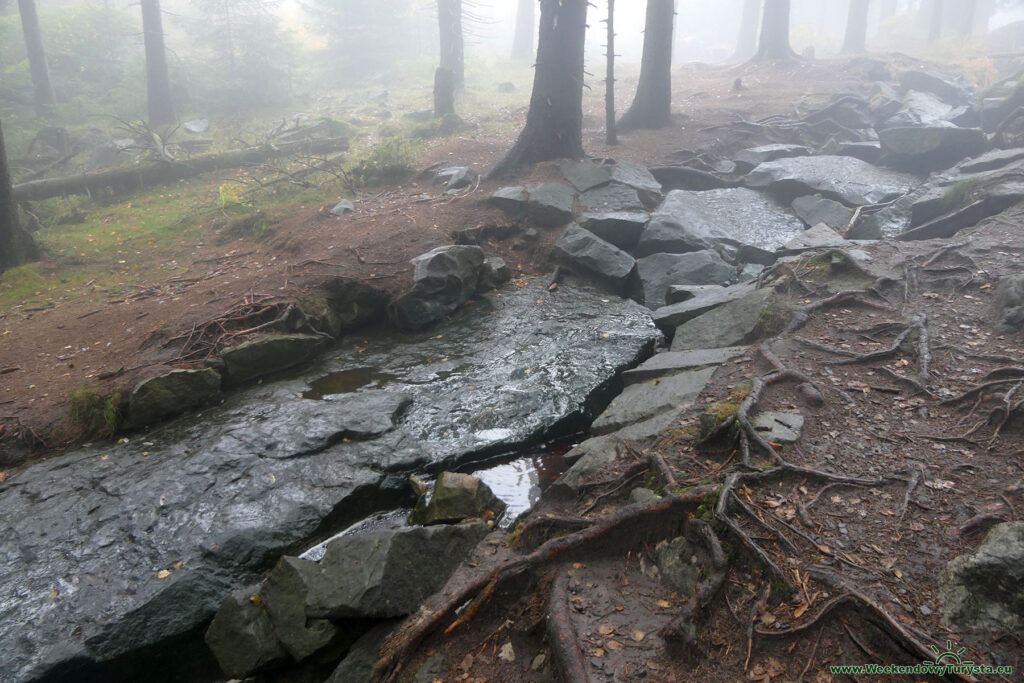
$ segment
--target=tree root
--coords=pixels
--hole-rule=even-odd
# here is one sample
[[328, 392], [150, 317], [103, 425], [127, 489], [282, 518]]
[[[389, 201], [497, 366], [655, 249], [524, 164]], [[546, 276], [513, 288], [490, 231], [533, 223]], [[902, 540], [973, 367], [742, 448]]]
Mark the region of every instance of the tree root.
[[795, 309], [792, 314], [790, 322], [785, 330], [786, 333], [794, 332], [806, 325], [813, 313], [824, 308], [848, 302], [854, 302], [874, 309], [892, 312], [892, 308], [886, 305], [879, 304], [864, 297], [868, 294], [872, 294], [879, 298], [885, 299], [873, 288], [866, 290], [846, 290], [835, 294], [831, 296]]
[[727, 561], [719, 539], [710, 525], [699, 519], [693, 519], [688, 522], [699, 534], [711, 558], [711, 571], [697, 584], [694, 594], [689, 597], [678, 615], [658, 631], [659, 635], [671, 643], [681, 645], [695, 654], [698, 648], [697, 633], [697, 623], [702, 612], [709, 606], [724, 584], [727, 574]]
[[549, 612], [546, 625], [547, 638], [552, 650], [553, 660], [565, 683], [588, 683], [586, 662], [579, 645], [569, 606], [568, 585], [568, 574], [563, 566], [557, 572], [549, 600]]
[[926, 382], [930, 375], [930, 368], [932, 357], [930, 346], [930, 339], [927, 328], [927, 316], [919, 314], [910, 325], [899, 334], [890, 347], [877, 351], [858, 355], [854, 357], [831, 363], [835, 365], [844, 365], [887, 360], [899, 354], [902, 347], [912, 333], [917, 332], [916, 353], [918, 360], [918, 378]]

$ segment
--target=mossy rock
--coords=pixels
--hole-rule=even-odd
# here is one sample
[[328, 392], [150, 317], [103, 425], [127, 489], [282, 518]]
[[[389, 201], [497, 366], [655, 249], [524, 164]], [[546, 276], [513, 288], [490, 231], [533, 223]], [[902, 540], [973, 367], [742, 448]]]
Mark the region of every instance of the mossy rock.
[[142, 381], [131, 392], [128, 402], [128, 415], [126, 427], [142, 427], [156, 424], [164, 420], [211, 403], [221, 396], [221, 374], [214, 369], [206, 368], [193, 370], [176, 370]]

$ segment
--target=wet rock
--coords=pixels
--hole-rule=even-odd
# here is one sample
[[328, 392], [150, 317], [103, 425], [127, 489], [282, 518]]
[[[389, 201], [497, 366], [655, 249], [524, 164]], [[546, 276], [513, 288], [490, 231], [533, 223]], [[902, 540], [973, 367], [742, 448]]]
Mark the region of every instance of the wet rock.
[[450, 234], [455, 244], [464, 245], [474, 245], [481, 246], [492, 240], [501, 241], [513, 237], [522, 231], [522, 227], [517, 224], [483, 224], [475, 227], [453, 230]]
[[934, 96], [924, 92], [910, 91], [904, 95], [903, 100], [905, 110], [916, 125], [925, 126], [947, 126], [952, 125], [946, 120], [952, 115], [954, 107], [943, 102]]
[[800, 145], [778, 144], [771, 144], [742, 150], [735, 157], [734, 161], [738, 173], [746, 173], [762, 163], [778, 159], [804, 156], [808, 156], [812, 153], [810, 148]]
[[275, 335], [271, 334], [261, 334], [252, 337], [241, 343], [224, 350], [221, 355], [226, 371], [225, 381], [236, 384], [283, 370], [308, 361], [322, 349], [326, 341], [324, 337], [312, 335], [298, 334]]
[[505, 512], [506, 504], [496, 497], [489, 487], [476, 477], [467, 474], [444, 472], [438, 477], [428, 501], [425, 497], [421, 498], [409, 519], [410, 524], [427, 525], [456, 522], [468, 519], [497, 519]]
[[791, 201], [797, 196], [819, 193], [826, 197], [838, 200], [849, 206], [861, 206], [880, 203], [894, 199], [902, 195], [918, 182], [913, 176], [876, 167], [851, 157], [822, 155], [818, 156], [783, 159], [762, 164], [753, 170], [746, 178], [747, 187], [765, 189], [779, 196], [785, 201]]
[[395, 620], [389, 620], [377, 624], [355, 642], [344, 658], [325, 683], [373, 683], [372, 670], [380, 655], [381, 648], [386, 639], [392, 634], [400, 622]]
[[336, 628], [328, 619], [308, 618], [306, 605], [310, 590], [309, 584], [317, 571], [317, 563], [286, 556], [281, 559], [261, 586], [259, 592], [261, 603], [265, 608], [277, 637], [285, 649], [295, 661], [300, 662], [328, 645], [339, 634]]
[[683, 302], [688, 301], [704, 294], [723, 291], [726, 287], [719, 285], [671, 285], [668, 289], [665, 295], [666, 305], [670, 305]]
[[[314, 296], [323, 300], [326, 309], [318, 313], [323, 316], [321, 326], [313, 325], [338, 338], [344, 331], [355, 329], [384, 318], [390, 298], [386, 292], [355, 278], [337, 277], [326, 281], [314, 291]], [[309, 316], [311, 311], [306, 310], [306, 301], [302, 301], [304, 309]]]
[[353, 202], [344, 198], [338, 202], [330, 211], [330, 213], [337, 216], [341, 216], [348, 213], [354, 212], [355, 206]]
[[511, 270], [504, 260], [498, 257], [485, 259], [480, 274], [478, 286], [478, 290], [482, 292], [498, 288], [502, 285], [511, 280], [512, 274]]
[[838, 231], [845, 231], [853, 217], [853, 210], [836, 201], [812, 195], [799, 197], [792, 202], [792, 207], [797, 216], [809, 227], [817, 225], [822, 223]]
[[748, 263], [743, 265], [737, 277], [737, 282], [742, 283], [749, 282], [757, 278], [765, 269], [765, 265], [750, 263]]
[[972, 174], [996, 170], [1018, 161], [1024, 160], [1024, 147], [1006, 150], [996, 149], [986, 152], [972, 159], [965, 161], [957, 166], [957, 171], [962, 174]]
[[392, 317], [401, 328], [413, 330], [420, 329], [435, 323], [454, 311], [476, 294], [480, 274], [485, 257], [483, 251], [478, 246], [456, 245], [437, 248], [411, 260], [414, 268], [412, 289], [394, 301], [392, 308]]
[[177, 370], [145, 380], [136, 385], [129, 397], [128, 426], [142, 427], [155, 424], [165, 419], [206, 405], [220, 398], [221, 392], [221, 376], [216, 370], [208, 368], [196, 370]]
[[727, 347], [716, 349], [709, 349], [675, 352], [664, 352], [656, 355], [638, 367], [623, 373], [623, 381], [626, 386], [649, 380], [672, 375], [684, 371], [720, 365], [735, 358], [743, 356], [747, 351], [746, 347]]
[[427, 658], [422, 665], [420, 665], [412, 679], [412, 683], [433, 683], [442, 676], [444, 669], [444, 658], [442, 654], [436, 654]]
[[278, 639], [268, 613], [254, 590], [242, 589], [231, 593], [221, 605], [205, 634], [205, 641], [213, 653], [223, 672], [230, 677], [241, 679], [286, 661], [288, 654]]
[[800, 413], [780, 412], [765, 412], [757, 415], [752, 421], [754, 428], [763, 437], [770, 442], [777, 443], [796, 443], [799, 439], [804, 422], [804, 418]]
[[704, 171], [683, 166], [663, 166], [649, 169], [652, 174], [665, 190], [703, 191], [735, 187], [738, 183], [734, 181], [728, 180]]
[[703, 250], [684, 254], [658, 253], [637, 260], [637, 271], [642, 289], [644, 305], [653, 309], [664, 305], [669, 288], [678, 285], [727, 285], [735, 281], [737, 274], [736, 268], [728, 264], [714, 250]]
[[985, 133], [980, 129], [952, 127], [917, 127], [913, 128], [894, 128], [885, 130], [880, 133], [881, 146], [886, 162], [896, 168], [922, 174], [949, 168], [962, 159], [980, 154], [988, 149], [988, 143]]
[[826, 248], [841, 248], [850, 246], [853, 244], [842, 237], [839, 233], [824, 223], [819, 223], [788, 242], [784, 246], [784, 250], [788, 253], [797, 253], [810, 250]]
[[565, 224], [572, 220], [575, 198], [575, 193], [570, 186], [559, 183], [532, 183], [524, 186], [509, 187], [500, 189], [491, 196], [491, 203], [516, 219], [522, 219], [543, 227], [557, 227]]
[[971, 101], [971, 94], [969, 88], [960, 80], [950, 75], [934, 71], [908, 70], [899, 75], [901, 88], [904, 92], [914, 90], [933, 94], [949, 105], [956, 106], [967, 104]]
[[737, 188], [702, 192], [671, 191], [661, 206], [656, 210], [642, 236], [636, 250], [638, 257], [658, 253], [681, 253], [712, 248], [717, 244], [749, 245], [759, 250], [772, 250], [802, 231], [802, 224], [769, 198], [747, 189]]
[[579, 191], [584, 192], [610, 183], [612, 179], [612, 170], [610, 165], [599, 161], [589, 160], [578, 161], [564, 160], [560, 166], [563, 177]]
[[612, 181], [636, 190], [643, 204], [651, 207], [656, 206], [662, 199], [662, 185], [651, 173], [647, 167], [631, 162], [617, 161], [612, 168]]
[[754, 292], [755, 286], [748, 284], [740, 284], [717, 291], [705, 292], [691, 299], [659, 308], [653, 312], [652, 317], [655, 324], [666, 334], [671, 335], [677, 327], [720, 306], [742, 299]]
[[646, 208], [638, 192], [633, 188], [614, 183], [586, 191], [580, 196], [580, 204], [587, 212], [598, 213], [633, 212], [642, 211]]
[[805, 116], [803, 120], [808, 124], [818, 124], [828, 122], [833, 122], [848, 129], [855, 130], [867, 129], [872, 127], [872, 119], [870, 113], [870, 104], [867, 100], [857, 96], [848, 94], [837, 96], [835, 100], [826, 106]]
[[622, 249], [631, 249], [636, 245], [650, 218], [646, 212], [640, 211], [632, 212], [584, 213], [578, 218], [578, 224], [583, 228], [593, 233], [602, 239]]
[[305, 615], [309, 619], [391, 618], [414, 613], [426, 598], [439, 590], [462, 561], [490, 531], [486, 524], [478, 522], [471, 524], [462, 524], [392, 529], [342, 536], [328, 543], [324, 556], [318, 563], [307, 562], [303, 567], [305, 584]]
[[578, 225], [574, 224], [569, 226], [557, 241], [554, 247], [575, 266], [590, 274], [619, 292], [625, 291], [636, 264], [634, 258], [624, 251]]
[[1009, 275], [1001, 278], [996, 293], [996, 305], [997, 317], [996, 332], [1003, 334], [1013, 334], [1024, 330], [1024, 275]]
[[591, 432], [600, 435], [605, 434], [671, 410], [675, 410], [691, 405], [710, 380], [716, 370], [712, 367], [699, 370], [686, 371], [659, 380], [629, 385], [592, 424]]
[[435, 173], [435, 182], [444, 184], [446, 190], [457, 190], [466, 188], [475, 184], [479, 178], [479, 174], [472, 168], [468, 166], [455, 166], [441, 169]]
[[616, 459], [619, 440], [609, 436], [590, 437], [566, 454], [566, 460], [574, 464], [554, 482], [549, 489], [550, 495], [557, 497], [565, 497], [574, 495], [602, 469]]
[[974, 553], [957, 557], [948, 564], [941, 573], [939, 598], [944, 619], [948, 624], [957, 629], [970, 628], [1018, 633], [1024, 628], [1024, 521], [995, 525]]
[[781, 321], [771, 314], [775, 304], [774, 292], [770, 287], [752, 292], [744, 297], [713, 309], [679, 326], [674, 332], [671, 351], [679, 351], [736, 346], [752, 343]]

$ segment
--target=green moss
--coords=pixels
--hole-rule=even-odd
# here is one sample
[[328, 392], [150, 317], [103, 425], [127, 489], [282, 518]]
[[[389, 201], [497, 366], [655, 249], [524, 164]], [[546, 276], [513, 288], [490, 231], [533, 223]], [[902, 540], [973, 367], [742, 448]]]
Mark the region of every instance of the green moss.
[[69, 396], [70, 406], [70, 418], [86, 437], [110, 437], [117, 433], [122, 422], [121, 395], [117, 392], [102, 394], [92, 387], [82, 387], [70, 392]]
[[979, 184], [978, 178], [969, 178], [957, 182], [951, 185], [943, 195], [941, 201], [943, 212], [951, 211], [962, 205], [968, 197]]

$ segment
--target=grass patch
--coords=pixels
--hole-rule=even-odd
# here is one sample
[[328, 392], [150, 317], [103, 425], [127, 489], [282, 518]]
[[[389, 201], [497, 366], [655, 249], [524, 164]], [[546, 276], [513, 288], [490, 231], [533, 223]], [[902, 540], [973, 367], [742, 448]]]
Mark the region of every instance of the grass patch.
[[105, 437], [111, 437], [116, 434], [122, 421], [121, 398], [119, 393], [102, 394], [94, 388], [84, 386], [70, 392], [69, 397], [70, 406], [69, 415], [73, 424], [80, 429], [84, 438]]

